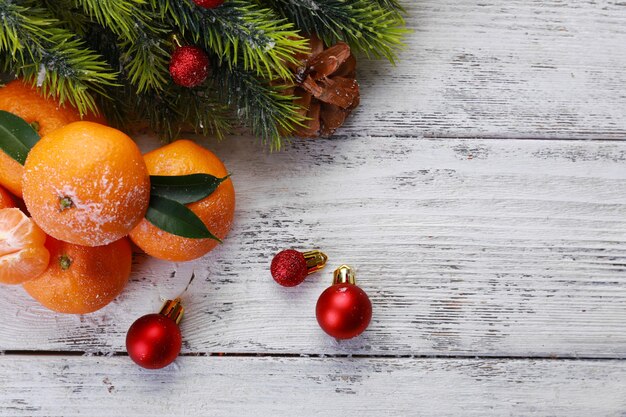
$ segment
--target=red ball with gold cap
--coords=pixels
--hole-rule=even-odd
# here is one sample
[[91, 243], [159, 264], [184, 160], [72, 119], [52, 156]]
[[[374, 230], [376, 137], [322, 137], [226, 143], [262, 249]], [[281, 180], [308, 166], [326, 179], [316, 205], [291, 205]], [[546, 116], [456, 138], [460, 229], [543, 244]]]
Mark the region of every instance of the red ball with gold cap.
[[316, 317], [320, 326], [327, 334], [338, 339], [349, 339], [362, 334], [369, 325], [372, 315], [372, 305], [367, 293], [357, 286], [354, 269], [347, 265], [341, 265], [334, 273], [333, 285], [325, 290], [319, 298], [316, 307]]

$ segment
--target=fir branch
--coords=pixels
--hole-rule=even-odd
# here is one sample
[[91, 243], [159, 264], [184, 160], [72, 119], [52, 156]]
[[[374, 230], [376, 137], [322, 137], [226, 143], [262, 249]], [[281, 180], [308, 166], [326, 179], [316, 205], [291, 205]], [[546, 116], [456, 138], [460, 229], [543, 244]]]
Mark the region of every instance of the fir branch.
[[132, 129], [145, 123], [164, 140], [168, 142], [177, 138], [182, 131], [188, 132], [192, 131], [206, 136], [214, 135], [221, 139], [232, 130], [230, 108], [218, 100], [216, 95], [201, 90], [185, 88], [170, 84], [162, 91], [148, 91], [137, 95], [129, 84], [115, 89], [113, 95], [114, 101], [102, 101], [101, 106], [110, 123], [116, 127], [125, 130]]
[[294, 97], [286, 93], [286, 86], [273, 86], [255, 76], [255, 74], [240, 67], [229, 68], [216, 63], [213, 67], [213, 85], [221, 95], [221, 98], [234, 108], [238, 116], [255, 135], [261, 137], [264, 143], [269, 143], [272, 149], [280, 150], [282, 138], [294, 132], [297, 126], [301, 126], [305, 119], [299, 112], [300, 108], [294, 102]]
[[231, 68], [238, 66], [247, 71], [253, 71], [259, 76], [270, 79], [277, 78], [291, 79], [292, 73], [286, 64], [296, 62], [294, 53], [306, 51], [307, 42], [299, 36], [298, 31], [292, 23], [278, 17], [274, 11], [258, 6], [254, 1], [244, 0], [232, 0], [215, 9], [204, 9], [196, 6], [189, 0], [170, 1], [166, 0], [152, 0], [155, 8], [160, 11], [163, 18], [169, 20], [173, 26], [180, 28], [182, 35], [196, 43], [200, 43], [208, 50], [212, 51]]
[[163, 89], [169, 77], [168, 66], [170, 58], [170, 54], [168, 51], [170, 47], [169, 41], [162, 38], [166, 32], [165, 28], [158, 27], [154, 24], [149, 31], [143, 24], [138, 27], [138, 33], [136, 38], [127, 40], [120, 45], [123, 51], [120, 57], [129, 79], [136, 87], [139, 93], [147, 90], [154, 89], [158, 90]]
[[85, 14], [102, 26], [107, 28], [117, 35], [124, 39], [131, 39], [137, 35], [138, 29], [135, 24], [138, 21], [146, 21], [145, 14], [140, 7], [145, 4], [145, 0], [74, 0], [75, 6], [82, 8]]
[[187, 129], [191, 128], [197, 133], [222, 135], [230, 129], [229, 117], [227, 113], [228, 107], [217, 102], [214, 97], [200, 97], [199, 92], [195, 90], [183, 89], [170, 83], [166, 84], [164, 90], [151, 90], [140, 93], [133, 86], [126, 75], [125, 69], [121, 66], [122, 48], [115, 42], [117, 37], [112, 31], [98, 26], [92, 26], [86, 37], [88, 43], [98, 49], [110, 62], [112, 66], [121, 68], [123, 84], [117, 88], [111, 89], [112, 100], [100, 100], [98, 104], [103, 111], [111, 125], [123, 130], [132, 129], [147, 123], [150, 128], [159, 133], [163, 140], [169, 141], [175, 138], [180, 132], [183, 126]]
[[139, 93], [152, 89], [162, 89], [167, 81], [167, 69], [169, 58], [169, 45], [165, 38], [167, 32], [153, 16], [151, 12], [143, 9], [147, 4], [145, 0], [74, 0], [76, 5], [81, 8], [92, 19], [119, 37], [121, 50], [121, 63], [125, 67], [128, 78], [136, 86]]
[[338, 41], [346, 41], [354, 50], [364, 53], [368, 56], [385, 57], [394, 63], [398, 50], [403, 47], [402, 38], [408, 31], [404, 26], [404, 21], [400, 13], [399, 4], [396, 0], [258, 0], [263, 4], [267, 4], [292, 21], [296, 23], [296, 26], [309, 33], [315, 33], [328, 44], [332, 44]]
[[170, 141], [176, 138], [183, 130], [187, 131], [192, 130], [196, 133], [200, 133], [204, 135], [215, 135], [220, 139], [231, 130], [229, 107], [218, 101], [214, 94], [200, 90], [184, 88], [171, 84], [162, 92], [149, 92], [135, 96], [131, 112], [137, 115], [140, 120], [147, 120], [150, 128], [159, 133], [163, 140]]
[[400, 16], [404, 15], [406, 12], [404, 8], [400, 3], [398, 0], [377, 0], [381, 7], [397, 12]]
[[49, 10], [52, 15], [61, 22], [62, 22], [64, 26], [78, 36], [83, 37], [87, 31], [89, 26], [89, 18], [77, 10], [74, 0], [42, 0], [42, 5]]
[[59, 21], [52, 16], [48, 10], [36, 6], [36, 2], [26, 0], [19, 5], [9, 0], [0, 0], [0, 13], [3, 17], [3, 24], [0, 30], [0, 52], [3, 56], [4, 69], [24, 78], [28, 81], [41, 87], [44, 95], [56, 97], [61, 104], [68, 102], [83, 114], [90, 111], [97, 112], [94, 98], [94, 94], [106, 95], [106, 87], [112, 86], [116, 79], [116, 74], [112, 72], [98, 54], [88, 48], [71, 32], [61, 26]]

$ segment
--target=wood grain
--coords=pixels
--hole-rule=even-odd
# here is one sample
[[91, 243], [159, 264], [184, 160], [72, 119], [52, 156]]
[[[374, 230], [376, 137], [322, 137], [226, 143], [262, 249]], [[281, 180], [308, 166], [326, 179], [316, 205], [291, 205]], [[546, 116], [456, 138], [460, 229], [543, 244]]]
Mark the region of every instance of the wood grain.
[[562, 415], [567, 416], [622, 416], [626, 408], [626, 363], [613, 361], [487, 360], [362, 359], [185, 357], [163, 371], [146, 371], [138, 369], [128, 358], [49, 357], [44, 361], [33, 361], [31, 357], [0, 357], [0, 365], [12, 378], [3, 381], [0, 393], [0, 414], [8, 416], [140, 416], [302, 416], [459, 416], [515, 415], [532, 416]]
[[404, 2], [411, 16], [407, 22], [414, 31], [408, 38], [408, 46], [396, 68], [379, 62], [360, 62], [363, 96], [362, 105], [342, 135], [366, 137], [370, 135], [386, 136], [548, 138], [581, 139], [626, 139], [626, 71], [626, 3], [612, 0], [507, 0], [476, 1], [472, 0], [422, 0]]
[[[313, 415], [398, 416], [507, 415], [626, 416], [626, 361], [607, 358], [626, 358], [626, 141], [626, 48], [626, 3], [612, 0], [489, 0], [422, 0], [405, 3], [410, 13], [408, 47], [396, 69], [382, 62], [360, 62], [363, 103], [336, 140], [296, 141], [283, 153], [268, 154], [251, 138], [234, 138], [220, 143], [199, 139], [224, 159], [233, 176], [239, 198], [234, 229], [224, 245], [196, 263], [176, 264], [135, 256], [133, 278], [122, 296], [100, 312], [84, 316], [62, 316], [47, 311], [28, 298], [20, 287], [0, 287], [0, 383], [0, 416], [248, 416]], [[182, 325], [185, 355], [163, 371], [150, 372], [139, 369], [123, 355], [126, 330], [137, 317], [158, 310], [163, 299], [177, 296], [194, 270], [198, 278], [183, 299], [188, 311]], [[323, 334], [314, 320], [314, 303], [340, 262], [356, 265], [360, 283], [374, 303], [374, 322], [361, 338], [338, 342]], [[329, 268], [293, 290], [278, 287], [267, 273], [272, 254], [286, 247], [324, 249], [330, 257]], [[145, 151], [159, 145], [148, 136], [139, 142]], [[234, 356], [194, 356], [223, 352]]]
[[[384, 138], [307, 141], [295, 142], [287, 152], [264, 155], [251, 139], [241, 138], [210, 145], [227, 163], [239, 195], [235, 227], [223, 246], [198, 262], [178, 265], [137, 256], [131, 284], [116, 302], [94, 315], [64, 316], [49, 313], [29, 299], [19, 287], [3, 287], [0, 298], [0, 350], [29, 350], [123, 352], [125, 332], [135, 318], [158, 309], [162, 298], [178, 295], [195, 269], [198, 278], [183, 299], [189, 310], [182, 326], [186, 352], [218, 352], [398, 355], [462, 355], [566, 357], [626, 357], [626, 142], [599, 142], [496, 140], [428, 140]], [[357, 266], [359, 282], [370, 295], [374, 305], [373, 324], [361, 338], [340, 343], [323, 334], [315, 321], [314, 308], [317, 297], [330, 282], [333, 268], [344, 262]], [[330, 258], [329, 268], [294, 289], [282, 289], [269, 277], [268, 266], [273, 254], [285, 247], [325, 249]], [[146, 139], [144, 148], [157, 145]]]

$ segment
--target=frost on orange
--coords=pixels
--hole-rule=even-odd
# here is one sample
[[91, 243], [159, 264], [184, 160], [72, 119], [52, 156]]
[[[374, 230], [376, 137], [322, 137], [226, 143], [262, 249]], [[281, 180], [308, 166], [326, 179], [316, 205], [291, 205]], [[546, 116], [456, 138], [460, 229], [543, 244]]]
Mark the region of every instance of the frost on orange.
[[49, 262], [49, 252], [45, 247], [46, 235], [35, 223], [17, 208], [6, 208], [0, 210], [0, 283], [9, 284], [19, 284], [36, 278], [46, 270]]
[[[26, 84], [21, 80], [15, 80], [0, 88], [0, 110], [6, 111], [20, 117], [35, 127], [41, 137], [61, 127], [73, 122], [80, 121], [81, 117], [79, 111], [69, 105], [60, 106], [57, 100], [42, 97], [38, 90]], [[0, 183], [18, 197], [22, 197], [22, 185], [23, 167], [3, 151], [0, 151]], [[105, 123], [104, 119], [91, 115], [86, 115], [83, 119]]]
[[[229, 175], [226, 168], [220, 159], [213, 153], [189, 140], [179, 140], [148, 153], [144, 157], [150, 174], [169, 176], [203, 173], [212, 175], [219, 178]], [[213, 249], [219, 243], [212, 239], [193, 239], [177, 236], [166, 232], [158, 228], [144, 218], [130, 234], [132, 241], [148, 254], [159, 259], [174, 261], [188, 261], [201, 257]], [[212, 233], [221, 239], [225, 238], [231, 227], [234, 215], [235, 205], [235, 193], [232, 181], [230, 178], [220, 184], [216, 190], [209, 196], [197, 202], [187, 205], [203, 222]]]
[[149, 203], [150, 185], [148, 170], [139, 149], [130, 137], [118, 130], [92, 122], [75, 122], [58, 129], [44, 137], [31, 149], [24, 166], [23, 193], [25, 204], [34, 220], [49, 235], [57, 239], [79, 245], [90, 246], [106, 245], [127, 235], [144, 217]]
[[30, 295], [44, 306], [56, 312], [71, 314], [84, 314], [96, 311], [107, 305], [121, 293], [128, 281], [131, 272], [132, 252], [129, 241], [125, 238], [104, 246], [94, 247], [88, 247], [76, 245], [59, 241], [53, 238], [48, 238], [46, 245], [50, 251], [50, 263], [45, 272], [36, 279], [24, 283], [24, 288]]

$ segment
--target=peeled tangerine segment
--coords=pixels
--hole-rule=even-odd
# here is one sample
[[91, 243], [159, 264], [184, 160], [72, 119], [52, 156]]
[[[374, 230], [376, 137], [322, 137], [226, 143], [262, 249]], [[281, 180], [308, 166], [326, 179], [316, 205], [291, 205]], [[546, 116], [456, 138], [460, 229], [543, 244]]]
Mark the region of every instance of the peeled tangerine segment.
[[46, 270], [49, 262], [49, 252], [44, 246], [46, 235], [35, 223], [17, 208], [0, 209], [0, 283], [9, 284], [19, 284], [37, 277]]
[[0, 257], [0, 282], [7, 284], [19, 284], [30, 280], [36, 278], [40, 275], [47, 269], [49, 262], [49, 251], [44, 247], [34, 247], [21, 250], [21, 251]]

